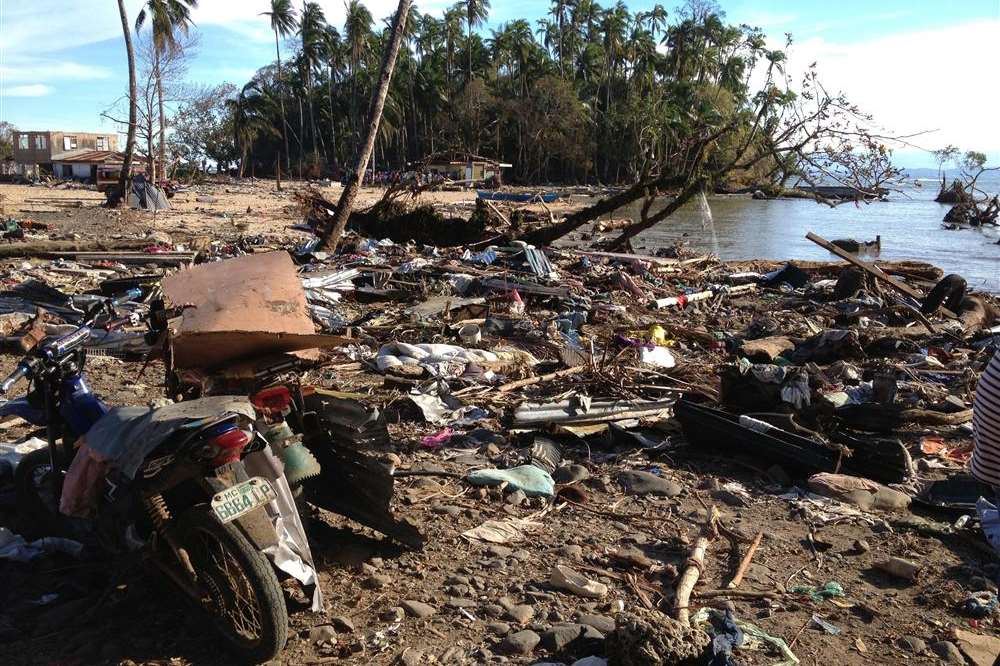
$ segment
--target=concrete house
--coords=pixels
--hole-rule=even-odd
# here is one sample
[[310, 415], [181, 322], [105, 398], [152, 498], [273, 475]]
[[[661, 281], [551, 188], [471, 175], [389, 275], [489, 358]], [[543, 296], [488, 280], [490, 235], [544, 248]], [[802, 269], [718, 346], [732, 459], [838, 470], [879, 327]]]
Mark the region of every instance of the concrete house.
[[122, 156], [118, 151], [118, 138], [115, 132], [98, 133], [56, 131], [14, 131], [13, 159], [22, 174], [52, 175], [58, 178], [83, 180], [95, 179], [98, 166], [122, 162]]

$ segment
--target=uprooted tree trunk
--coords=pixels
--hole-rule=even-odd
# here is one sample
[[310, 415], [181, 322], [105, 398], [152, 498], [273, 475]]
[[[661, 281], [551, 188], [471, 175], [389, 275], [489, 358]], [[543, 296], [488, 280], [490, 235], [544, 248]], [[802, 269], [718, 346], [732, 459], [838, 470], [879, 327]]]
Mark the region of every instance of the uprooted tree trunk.
[[401, 44], [408, 12], [411, 5], [411, 0], [400, 0], [391, 28], [391, 37], [385, 51], [380, 71], [378, 84], [372, 98], [368, 119], [368, 125], [364, 142], [360, 148], [355, 167], [340, 198], [336, 212], [328, 226], [320, 232], [320, 248], [331, 251], [335, 249], [345, 229], [353, 209], [354, 201], [368, 165], [373, 150], [378, 128], [399, 49]]
[[[690, 165], [682, 174], [662, 174], [642, 181], [623, 191], [599, 201], [593, 205], [567, 216], [562, 222], [524, 234], [518, 239], [534, 245], [547, 245], [605, 214], [610, 213], [642, 198], [646, 199], [642, 219], [624, 228], [623, 232], [610, 244], [612, 249], [625, 246], [628, 240], [634, 236], [666, 219], [693, 197], [705, 189], [717, 174], [707, 175], [700, 173], [709, 146], [726, 132], [729, 125], [703, 138], [689, 151]], [[652, 216], [647, 216], [648, 210], [661, 191], [681, 188], [674, 199], [661, 210]]]

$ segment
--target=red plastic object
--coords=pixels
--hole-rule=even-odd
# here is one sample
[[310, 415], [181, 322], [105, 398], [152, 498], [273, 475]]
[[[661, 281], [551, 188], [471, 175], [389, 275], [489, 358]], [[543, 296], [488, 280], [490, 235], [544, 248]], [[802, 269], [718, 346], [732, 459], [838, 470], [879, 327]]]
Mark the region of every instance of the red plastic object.
[[258, 410], [274, 413], [283, 413], [288, 409], [292, 402], [292, 397], [291, 392], [287, 386], [276, 386], [259, 392], [250, 398], [253, 404]]
[[245, 432], [239, 429], [235, 429], [226, 432], [212, 439], [210, 443], [218, 453], [212, 461], [212, 465], [215, 467], [238, 461], [242, 451], [250, 441], [250, 436]]

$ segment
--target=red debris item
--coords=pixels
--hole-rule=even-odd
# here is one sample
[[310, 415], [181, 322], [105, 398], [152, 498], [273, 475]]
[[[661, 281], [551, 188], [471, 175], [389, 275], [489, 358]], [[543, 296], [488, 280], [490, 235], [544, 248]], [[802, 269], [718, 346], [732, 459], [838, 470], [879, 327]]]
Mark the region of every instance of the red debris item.
[[251, 401], [255, 408], [261, 411], [269, 413], [284, 413], [289, 409], [292, 402], [292, 397], [291, 392], [287, 386], [276, 386], [259, 392], [252, 397]]

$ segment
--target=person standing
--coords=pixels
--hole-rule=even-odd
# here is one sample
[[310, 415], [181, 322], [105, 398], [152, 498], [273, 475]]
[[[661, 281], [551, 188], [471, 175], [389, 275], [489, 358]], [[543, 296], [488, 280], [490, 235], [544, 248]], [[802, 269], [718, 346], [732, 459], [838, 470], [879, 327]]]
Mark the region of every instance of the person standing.
[[980, 481], [990, 485], [1000, 493], [1000, 350], [993, 357], [978, 382], [973, 407], [973, 419], [974, 447], [970, 465], [971, 474]]

